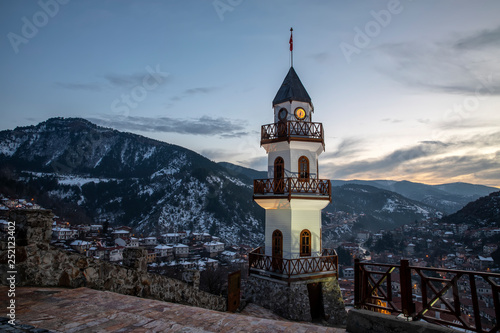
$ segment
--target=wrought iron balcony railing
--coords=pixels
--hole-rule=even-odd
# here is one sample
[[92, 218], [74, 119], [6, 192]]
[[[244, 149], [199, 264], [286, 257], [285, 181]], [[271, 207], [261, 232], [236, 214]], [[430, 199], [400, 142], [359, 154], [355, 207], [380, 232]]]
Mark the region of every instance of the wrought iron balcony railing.
[[263, 247], [260, 247], [249, 253], [249, 273], [251, 274], [266, 275], [266, 271], [271, 276], [288, 281], [301, 278], [299, 275], [319, 273], [326, 274], [330, 273], [333, 276], [338, 276], [338, 257], [336, 251], [330, 249], [324, 250], [321, 256], [304, 257], [300, 258], [292, 259], [279, 258], [265, 255]]
[[331, 184], [330, 180], [320, 179], [311, 179], [289, 178], [282, 178], [280, 179], [260, 179], [254, 180], [254, 196], [259, 195], [265, 195], [269, 194], [276, 195], [286, 195], [291, 196], [295, 194], [298, 195], [309, 195], [328, 196], [329, 200], [331, 197]]
[[261, 126], [261, 145], [267, 143], [279, 141], [303, 140], [321, 142], [324, 146], [324, 135], [322, 123], [292, 121], [287, 122], [280, 122]]

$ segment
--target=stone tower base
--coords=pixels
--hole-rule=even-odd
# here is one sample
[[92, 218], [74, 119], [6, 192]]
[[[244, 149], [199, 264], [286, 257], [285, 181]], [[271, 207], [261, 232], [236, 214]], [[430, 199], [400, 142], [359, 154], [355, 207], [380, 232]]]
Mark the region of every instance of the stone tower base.
[[337, 326], [341, 325], [345, 325], [347, 316], [337, 277], [319, 277], [315, 279], [305, 281], [287, 282], [270, 278], [264, 276], [250, 275], [248, 278], [245, 289], [245, 296], [249, 301], [268, 309], [274, 312], [274, 313], [287, 319], [302, 321], [324, 320], [329, 324]]

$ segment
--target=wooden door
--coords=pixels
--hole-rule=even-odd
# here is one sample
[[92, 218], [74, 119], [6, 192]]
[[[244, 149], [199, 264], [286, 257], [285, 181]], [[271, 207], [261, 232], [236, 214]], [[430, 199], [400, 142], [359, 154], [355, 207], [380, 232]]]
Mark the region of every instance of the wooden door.
[[284, 161], [282, 157], [278, 157], [275, 159], [274, 166], [274, 193], [281, 194], [283, 194], [285, 185], [284, 180]]
[[283, 248], [283, 236], [280, 230], [275, 230], [272, 235], [272, 268], [277, 271], [281, 271], [283, 270], [282, 266]]

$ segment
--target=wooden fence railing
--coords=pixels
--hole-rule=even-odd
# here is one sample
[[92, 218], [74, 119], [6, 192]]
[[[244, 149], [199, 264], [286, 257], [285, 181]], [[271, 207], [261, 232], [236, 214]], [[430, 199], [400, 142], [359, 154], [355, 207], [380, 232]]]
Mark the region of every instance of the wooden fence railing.
[[263, 125], [261, 128], [261, 144], [277, 140], [285, 140], [304, 139], [318, 141], [324, 143], [324, 136], [322, 123], [318, 123], [298, 121], [291, 121], [287, 122], [281, 122]]
[[331, 184], [330, 180], [322, 179], [302, 179], [289, 177], [291, 178], [269, 179], [260, 179], [254, 180], [254, 194], [285, 194], [289, 195], [296, 194], [309, 194], [326, 195], [331, 197]]
[[[500, 274], [481, 272], [409, 266], [408, 260], [401, 260], [400, 265], [392, 264], [379, 264], [359, 261], [355, 259], [355, 287], [354, 294], [356, 307], [368, 309], [382, 313], [403, 314], [413, 320], [423, 320], [433, 323], [452, 327], [456, 327], [475, 332], [499, 332], [500, 304], [499, 294], [500, 288]], [[417, 300], [421, 294], [421, 301]], [[479, 282], [482, 287], [478, 288]]]
[[298, 275], [322, 272], [331, 272], [338, 277], [338, 257], [335, 250], [324, 250], [322, 254], [329, 254], [325, 255], [291, 259], [279, 258], [265, 255], [263, 247], [260, 247], [249, 253], [249, 269], [250, 273], [255, 272], [255, 270], [266, 271], [275, 275], [282, 276], [284, 280], [291, 280]]

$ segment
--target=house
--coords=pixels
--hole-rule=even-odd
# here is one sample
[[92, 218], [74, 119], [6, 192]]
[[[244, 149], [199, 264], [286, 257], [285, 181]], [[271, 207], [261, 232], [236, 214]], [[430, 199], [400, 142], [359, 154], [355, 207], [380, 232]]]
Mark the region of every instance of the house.
[[228, 251], [224, 251], [220, 253], [221, 257], [226, 260], [231, 260], [236, 259], [237, 252]]
[[410, 243], [410, 245], [409, 243], [405, 249], [406, 253], [409, 253], [407, 254], [411, 255], [415, 253], [415, 249], [416, 245], [412, 243]]
[[73, 239], [77, 236], [78, 232], [77, 230], [61, 227], [56, 227], [52, 229], [52, 236], [58, 240], [66, 240]]
[[485, 255], [489, 255], [494, 252], [498, 249], [498, 245], [497, 244], [489, 243], [483, 246], [483, 252]]
[[148, 249], [147, 252], [148, 250], [147, 257], [147, 261], [148, 265], [150, 263], [154, 263], [156, 260], [156, 253], [154, 249]]
[[351, 266], [344, 266], [346, 267], [342, 267], [342, 272], [344, 280], [345, 279], [354, 279], [354, 268]]
[[167, 244], [175, 244], [180, 242], [181, 240], [181, 234], [179, 233], [168, 233], [161, 236], [164, 238], [164, 242]]
[[107, 248], [107, 259], [110, 261], [119, 261], [123, 260], [123, 251], [124, 247], [119, 246], [115, 246], [117, 247]]
[[176, 258], [187, 258], [189, 255], [189, 246], [182, 244], [177, 244], [173, 246], [174, 250], [174, 255], [175, 253]]
[[130, 236], [130, 231], [126, 230], [114, 230], [112, 233], [112, 237], [115, 239], [120, 238], [124, 239], [128, 239]]
[[370, 235], [370, 232], [358, 232], [356, 237], [359, 241], [363, 242], [369, 239]]
[[145, 246], [156, 246], [158, 242], [156, 237], [148, 237], [141, 240]]
[[485, 269], [490, 268], [494, 265], [494, 261], [492, 257], [487, 257], [477, 256], [479, 257], [480, 265], [480, 269], [483, 270], [487, 270]]
[[126, 245], [126, 247], [139, 247], [139, 240], [137, 238], [133, 237], [131, 237], [128, 241]]
[[209, 258], [203, 258], [198, 261], [198, 265], [200, 269], [204, 268], [208, 269], [209, 268], [213, 268], [213, 269], [217, 268], [219, 263], [217, 260]]
[[97, 232], [102, 231], [103, 227], [102, 225], [98, 224], [94, 225], [90, 225], [90, 231], [93, 232]]
[[202, 233], [196, 233], [192, 232], [190, 236], [193, 241], [202, 241], [204, 236], [204, 234]]
[[156, 257], [159, 258], [165, 259], [173, 256], [173, 247], [166, 245], [160, 244], [162, 245], [158, 245], [154, 248], [156, 253]]
[[69, 244], [71, 245], [70, 246], [78, 252], [80, 253], [84, 253], [88, 249], [90, 248], [90, 243], [86, 241], [80, 240], [75, 240]]
[[210, 257], [214, 257], [215, 256], [219, 253], [224, 251], [224, 243], [223, 243], [216, 241], [210, 241], [212, 242], [207, 242], [203, 244], [204, 247], [207, 252], [209, 253]]
[[355, 253], [359, 250], [359, 245], [355, 243], [344, 242], [339, 245], [351, 253], [351, 255]]

